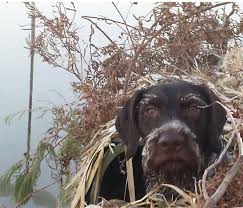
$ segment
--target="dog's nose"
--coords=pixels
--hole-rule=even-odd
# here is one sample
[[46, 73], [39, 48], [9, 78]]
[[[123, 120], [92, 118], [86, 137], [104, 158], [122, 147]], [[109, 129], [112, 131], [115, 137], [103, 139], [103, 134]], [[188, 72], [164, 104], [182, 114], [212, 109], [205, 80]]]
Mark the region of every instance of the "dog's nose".
[[159, 136], [158, 143], [158, 144], [162, 150], [167, 151], [178, 151], [183, 147], [185, 140], [183, 136], [176, 132], [164, 132]]

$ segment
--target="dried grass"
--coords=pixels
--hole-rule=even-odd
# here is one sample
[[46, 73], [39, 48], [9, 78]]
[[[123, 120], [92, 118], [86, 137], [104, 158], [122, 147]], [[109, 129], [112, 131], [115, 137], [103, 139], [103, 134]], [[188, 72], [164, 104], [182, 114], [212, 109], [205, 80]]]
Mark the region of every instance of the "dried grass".
[[[98, 168], [102, 163], [102, 157], [104, 154], [104, 148], [108, 146], [112, 149], [112, 140], [117, 136], [114, 127], [114, 120], [101, 127], [101, 128], [93, 139], [91, 143], [83, 153], [82, 158], [83, 163], [82, 167], [85, 167], [85, 171], [81, 170], [74, 178], [72, 184], [77, 184], [76, 193], [72, 204], [72, 208], [75, 208], [79, 206], [84, 206], [84, 197], [85, 193], [83, 190], [87, 191], [90, 185], [90, 181], [94, 179]], [[229, 76], [234, 78], [238, 78], [239, 74], [232, 73], [221, 75], [215, 82], [211, 82], [211, 78], [204, 75], [203, 76], [196, 70], [189, 76], [185, 75], [181, 76], [173, 75], [169, 73], [164, 73], [163, 76], [155, 75], [149, 75], [144, 77], [140, 77], [139, 82], [139, 86], [145, 86], [157, 83], [157, 78], [164, 79], [169, 78], [178, 78], [189, 81], [207, 83], [210, 87], [222, 100], [229, 109], [233, 112], [239, 111], [237, 115], [233, 118], [235, 123], [240, 123], [237, 127], [236, 131], [240, 132], [243, 127], [241, 121], [243, 112], [239, 105], [235, 105], [235, 100], [239, 100], [243, 97], [242, 84], [238, 88], [234, 88], [225, 84], [224, 79], [225, 76]], [[243, 171], [241, 167], [241, 170], [230, 185], [225, 194], [218, 204], [219, 207], [243, 206], [243, 187], [242, 183], [243, 179]], [[164, 184], [163, 185], [173, 189], [183, 197], [173, 203], [166, 202], [169, 207], [202, 207], [204, 203], [201, 190], [197, 193], [188, 193], [172, 185]], [[226, 173], [234, 163], [239, 154], [236, 147], [233, 151], [234, 159], [232, 162], [226, 165], [221, 163], [216, 168], [217, 174], [206, 182], [209, 193], [211, 195], [215, 192], [218, 186], [222, 181]], [[126, 204], [124, 207], [139, 207], [143, 206], [150, 207], [158, 206], [158, 195], [155, 194], [156, 189], [141, 199], [137, 201]], [[224, 140], [228, 141], [233, 134], [235, 134], [234, 128], [230, 124], [226, 124], [224, 131]], [[229, 61], [229, 57], [233, 55], [228, 52], [223, 64], [225, 70], [229, 70], [226, 66]], [[234, 65], [234, 69], [240, 69], [241, 65], [243, 62], [243, 55], [241, 60], [239, 60], [240, 65]], [[233, 49], [234, 56], [241, 55], [241, 50], [237, 49], [237, 53]], [[138, 76], [137, 74], [133, 73], [133, 76]], [[237, 142], [234, 142], [234, 146], [236, 146]], [[160, 195], [160, 200], [163, 199]], [[151, 78], [155, 76], [155, 79]]]
[[[79, 96], [82, 110], [78, 106], [69, 114], [62, 108], [54, 108], [55, 123], [52, 134], [53, 139], [58, 141], [59, 131], [64, 130], [69, 137], [79, 140], [85, 146], [81, 154], [80, 170], [72, 179], [67, 188], [74, 187], [75, 192], [73, 196], [72, 208], [85, 206], [84, 196], [94, 180], [98, 181], [97, 174], [101, 169], [106, 147], [112, 152], [115, 147], [111, 142], [116, 136], [114, 120], [107, 122], [116, 116], [117, 107], [123, 103], [127, 95], [126, 91], [131, 94], [135, 88], [149, 86], [167, 78], [177, 78], [194, 82], [202, 82], [206, 84], [221, 98], [222, 102], [231, 112], [236, 123], [241, 123], [237, 128], [228, 124], [225, 128], [224, 140], [228, 141], [232, 134], [236, 134], [239, 141], [243, 129], [241, 122], [243, 111], [242, 74], [242, 48], [238, 47], [242, 45], [243, 21], [236, 22], [232, 17], [236, 15], [242, 16], [236, 3], [223, 2], [218, 4], [209, 2], [197, 4], [191, 3], [170, 2], [157, 4], [149, 14], [144, 17], [134, 17], [139, 21], [136, 26], [128, 25], [120, 12], [123, 22], [117, 21], [107, 18], [85, 16], [81, 18], [92, 23], [89, 42], [83, 51], [80, 44], [78, 34], [78, 28], [74, 23], [76, 9], [73, 2], [70, 8], [65, 7], [63, 3], [57, 3], [56, 8], [56, 14], [53, 18], [49, 18], [36, 9], [35, 13], [40, 30], [35, 41], [33, 48], [46, 62], [55, 67], [61, 68], [73, 74], [79, 80], [72, 85], [74, 90]], [[164, 202], [171, 207], [200, 207], [204, 205], [200, 197], [202, 193], [200, 186], [197, 194], [181, 192], [184, 198], [171, 204]], [[99, 21], [103, 21], [114, 27], [122, 28], [121, 37], [116, 43], [99, 25]], [[156, 193], [149, 193], [141, 200], [134, 202], [129, 206], [142, 206], [151, 207], [158, 206]], [[93, 37], [98, 31], [106, 37], [110, 44], [100, 47], [96, 47], [93, 41]], [[30, 4], [26, 3], [28, 10], [33, 10]], [[130, 40], [131, 44], [125, 44], [124, 40]], [[224, 5], [228, 5], [229, 11], [225, 10]], [[239, 154], [234, 150], [235, 158]], [[229, 45], [236, 47], [229, 50]], [[89, 49], [89, 57], [85, 49]], [[120, 11], [114, 3], [115, 9]], [[220, 182], [224, 179], [222, 175]], [[86, 76], [84, 80], [84, 71]]]

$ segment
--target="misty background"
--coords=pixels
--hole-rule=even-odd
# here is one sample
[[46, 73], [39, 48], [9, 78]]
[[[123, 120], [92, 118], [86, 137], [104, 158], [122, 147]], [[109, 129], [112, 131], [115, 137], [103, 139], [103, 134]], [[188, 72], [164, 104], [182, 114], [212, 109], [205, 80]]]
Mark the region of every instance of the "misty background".
[[[27, 111], [28, 108], [30, 61], [29, 52], [26, 48], [26, 40], [30, 35], [30, 24], [31, 20], [28, 16], [24, 3], [10, 3], [0, 2], [0, 23], [1, 27], [0, 40], [0, 137], [0, 175], [13, 164], [23, 158], [26, 151], [27, 129], [27, 112], [20, 118], [18, 115], [12, 119], [9, 124], [6, 124], [6, 118], [11, 114]], [[75, 77], [62, 69], [55, 68], [43, 62], [39, 56], [35, 54], [34, 71], [33, 109], [40, 107], [50, 107], [53, 105], [60, 105], [64, 103], [63, 99], [58, 93], [65, 97], [65, 99], [71, 102], [75, 99], [70, 83], [75, 81]], [[87, 41], [89, 37], [90, 27], [90, 23], [80, 19], [82, 15], [96, 16], [100, 15], [121, 21], [121, 19], [111, 2], [80, 2], [75, 4], [77, 11], [76, 21], [80, 26], [81, 30], [80, 39]], [[46, 131], [52, 126], [51, 113], [49, 112], [42, 118], [38, 118], [41, 113], [40, 111], [33, 112], [32, 119], [32, 133], [31, 146], [32, 152], [36, 148], [39, 141], [43, 138]], [[131, 23], [137, 23], [131, 14], [138, 16], [147, 14], [153, 7], [154, 3], [140, 3], [134, 6], [130, 9], [131, 3], [126, 2], [116, 4], [123, 15], [128, 16], [127, 22]], [[50, 171], [43, 164], [43, 169], [38, 184], [40, 188], [51, 183]], [[53, 3], [45, 1], [36, 3], [36, 7], [45, 14], [53, 15], [52, 10]], [[55, 207], [54, 203], [48, 195], [42, 194], [40, 201], [48, 201], [47, 205], [41, 206], [30, 201], [25, 207]], [[5, 207], [15, 207], [8, 197], [4, 197], [0, 195], [0, 208]], [[98, 45], [105, 45], [107, 40], [100, 34], [95, 34], [93, 40]], [[116, 39], [120, 31], [112, 30], [105, 28], [110, 37]], [[58, 194], [58, 187], [51, 187], [47, 189], [55, 196]], [[108, 25], [98, 23], [104, 27]], [[68, 2], [64, 4], [68, 7]]]

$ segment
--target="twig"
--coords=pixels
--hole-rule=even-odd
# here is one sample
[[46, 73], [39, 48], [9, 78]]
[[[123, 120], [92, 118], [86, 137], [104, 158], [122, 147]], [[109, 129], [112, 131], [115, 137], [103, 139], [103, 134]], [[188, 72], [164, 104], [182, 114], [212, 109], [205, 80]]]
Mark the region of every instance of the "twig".
[[[100, 20], [114, 22], [112, 23], [120, 24], [124, 25], [126, 23], [122, 22], [119, 21], [115, 20], [114, 20], [104, 17], [89, 16], [82, 16], [83, 18], [87, 18]], [[137, 30], [137, 28], [131, 25], [127, 24], [125, 25], [135, 30]]]
[[216, 207], [217, 202], [221, 199], [229, 185], [230, 185], [235, 176], [236, 176], [240, 169], [243, 165], [243, 155], [241, 155], [237, 160], [233, 166], [230, 170], [226, 175], [223, 181], [218, 188], [211, 198], [206, 203], [204, 207], [205, 208], [209, 208]]
[[47, 188], [48, 188], [53, 185], [57, 183], [58, 182], [60, 181], [58, 180], [57, 180], [52, 183], [41, 188], [34, 191], [28, 195], [23, 199], [16, 205], [16, 208], [20, 207], [25, 200], [29, 198], [33, 195]]
[[154, 27], [158, 24], [159, 20], [157, 20], [152, 26], [148, 32], [146, 34], [142, 42], [137, 48], [134, 55], [131, 60], [129, 65], [128, 68], [125, 78], [124, 88], [123, 89], [124, 97], [126, 97], [127, 92], [128, 84], [130, 80], [132, 69], [139, 55], [144, 49], [152, 40], [155, 37], [166, 27], [162, 27], [158, 32], [154, 33], [154, 35], [145, 42], [147, 38], [147, 37], [151, 32]]
[[[59, 143], [62, 143], [67, 137], [67, 135], [65, 136], [52, 147], [55, 148], [59, 145], [61, 144]], [[42, 161], [49, 155], [49, 151], [43, 156]], [[28, 168], [26, 168], [22, 171], [21, 172], [20, 174], [22, 174], [27, 171], [28, 171]], [[51, 137], [53, 137], [52, 135]]]
[[29, 105], [28, 118], [27, 137], [27, 150], [25, 154], [26, 160], [26, 169], [28, 169], [29, 168], [31, 143], [31, 133], [32, 127], [31, 129], [32, 121], [32, 105], [33, 87], [33, 83], [34, 65], [34, 50], [35, 32], [35, 27], [36, 29], [35, 22], [36, 19], [35, 14], [35, 4], [33, 1], [31, 4], [32, 8], [31, 23], [31, 40], [30, 59], [30, 77], [29, 84], [30, 82], [29, 91]]
[[126, 21], [118, 8], [114, 2], [112, 2], [113, 5], [119, 14], [123, 21], [127, 31], [128, 35], [129, 39], [130, 38], [133, 48], [135, 48], [135, 46], [130, 32], [128, 28], [127, 22]]
[[234, 131], [231, 136], [225, 147], [216, 161], [211, 165], [207, 168], [205, 169], [202, 179], [202, 190], [204, 198], [206, 201], [210, 199], [210, 198], [207, 192], [206, 185], [206, 181], [208, 173], [208, 172], [214, 168], [219, 164], [220, 164], [224, 156], [228, 150], [235, 136], [235, 131]]
[[[221, 199], [225, 192], [227, 188], [234, 178], [240, 169], [241, 165], [243, 162], [243, 150], [242, 139], [239, 132], [238, 131], [238, 126], [240, 125], [240, 121], [238, 125], [235, 124], [234, 119], [229, 109], [221, 103], [217, 101], [216, 103], [220, 105], [224, 108], [226, 112], [228, 117], [230, 118], [234, 131], [232, 135], [224, 149], [217, 160], [209, 167], [206, 169], [203, 175], [202, 182], [202, 189], [204, 198], [206, 201], [204, 208], [211, 208], [216, 206], [217, 202]], [[237, 141], [239, 149], [239, 158], [231, 169], [226, 175], [223, 181], [213, 195], [210, 198], [209, 196], [206, 189], [206, 180], [209, 169], [210, 170], [220, 163], [221, 162], [223, 157], [227, 151], [231, 144], [234, 138], [235, 134], [236, 134]]]
[[108, 40], [115, 46], [117, 46], [115, 42], [101, 29], [98, 25], [86, 16], [82, 16], [81, 18], [82, 18], [89, 21], [90, 22], [94, 25], [95, 25], [95, 26]]
[[132, 202], [129, 203], [124, 206], [120, 207], [123, 208], [132, 207], [136, 204], [142, 202], [148, 198], [150, 196], [158, 191], [163, 185], [164, 184], [159, 184], [161, 185], [158, 185], [148, 193], [140, 199], [136, 201]]
[[229, 109], [221, 103], [217, 101], [216, 103], [217, 103], [222, 106], [225, 110], [228, 116], [229, 117], [233, 127], [236, 132], [236, 136], [239, 149], [239, 155], [242, 156], [243, 154], [243, 142], [240, 134], [238, 130], [237, 131], [237, 126], [234, 121], [234, 119]]
[[213, 5], [202, 10], [201, 12], [204, 12], [212, 9], [217, 7], [222, 6], [233, 3], [234, 2], [221, 2], [223, 3], [219, 3], [215, 5]]
[[[134, 67], [135, 63], [138, 58], [140, 53], [146, 48], [148, 44], [166, 28], [170, 25], [173, 24], [170, 22], [167, 24], [166, 24], [158, 30], [154, 32], [154, 33], [148, 40], [147, 38], [149, 34], [150, 36], [151, 32], [157, 25], [161, 20], [159, 19], [154, 23], [146, 34], [142, 42], [137, 48], [133, 57], [130, 62], [126, 75], [125, 80], [123, 91], [124, 98], [126, 95], [128, 87], [128, 84], [130, 80], [132, 69]], [[232, 3], [230, 2], [222, 2], [224, 3], [219, 3], [212, 6], [206, 8], [202, 10], [195, 12], [195, 15], [209, 10], [214, 8], [228, 4]], [[168, 19], [169, 19], [175, 16], [174, 14], [165, 19], [165, 23], [167, 18]], [[178, 19], [172, 22], [174, 24], [180, 21], [180, 19]], [[186, 18], [190, 18], [189, 16]], [[147, 41], [145, 40], [147, 39]]]

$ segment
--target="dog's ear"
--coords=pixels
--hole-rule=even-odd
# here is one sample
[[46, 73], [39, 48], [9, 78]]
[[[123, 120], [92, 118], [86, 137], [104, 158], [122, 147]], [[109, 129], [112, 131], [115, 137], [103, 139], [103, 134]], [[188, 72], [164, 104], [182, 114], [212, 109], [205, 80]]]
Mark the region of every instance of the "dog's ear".
[[201, 85], [205, 94], [207, 98], [207, 104], [209, 105], [208, 110], [209, 119], [208, 122], [208, 132], [206, 145], [207, 143], [206, 151], [209, 155], [214, 152], [219, 153], [220, 152], [222, 147], [220, 139], [220, 135], [222, 134], [223, 129], [226, 119], [226, 112], [222, 106], [215, 101], [220, 101], [220, 100], [215, 94], [212, 90], [211, 90], [205, 85]]
[[139, 144], [139, 139], [141, 135], [140, 136], [137, 124], [138, 126], [138, 114], [137, 116], [139, 102], [141, 101], [143, 93], [144, 90], [139, 90], [135, 92], [135, 93], [126, 103], [125, 105], [118, 114], [117, 118], [116, 119], [115, 125], [120, 137], [123, 141], [125, 144], [127, 148], [126, 154], [126, 158], [128, 159], [133, 156], [136, 152], [137, 148]]

